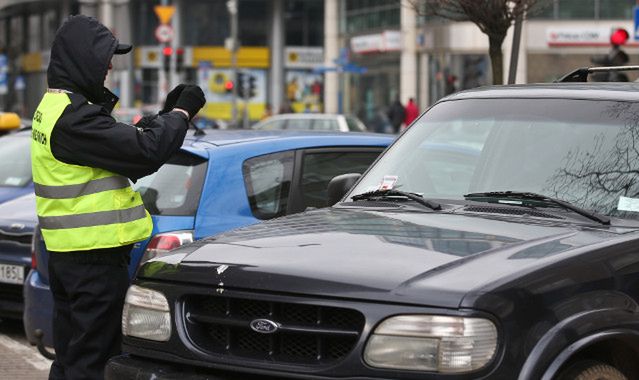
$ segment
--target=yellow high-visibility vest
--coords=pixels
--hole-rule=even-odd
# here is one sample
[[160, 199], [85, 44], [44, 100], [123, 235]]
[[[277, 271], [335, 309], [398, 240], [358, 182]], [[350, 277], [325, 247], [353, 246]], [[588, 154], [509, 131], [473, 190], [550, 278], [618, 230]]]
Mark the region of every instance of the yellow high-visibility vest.
[[140, 194], [133, 190], [127, 178], [102, 169], [65, 163], [58, 160], [52, 154], [50, 144], [52, 131], [66, 107], [71, 103], [68, 94], [63, 91], [49, 90], [44, 96], [33, 117], [31, 151], [33, 180], [35, 188], [37, 212], [40, 227], [48, 250], [55, 251], [79, 251], [122, 246], [146, 239], [151, 234], [152, 222], [149, 213], [145, 210]]

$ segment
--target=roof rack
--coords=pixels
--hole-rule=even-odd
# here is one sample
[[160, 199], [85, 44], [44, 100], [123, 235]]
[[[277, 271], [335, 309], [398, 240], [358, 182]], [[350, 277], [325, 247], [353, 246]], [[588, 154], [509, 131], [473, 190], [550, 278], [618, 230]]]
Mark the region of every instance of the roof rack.
[[594, 73], [609, 72], [626, 71], [630, 71], [639, 70], [639, 65], [630, 65], [628, 66], [620, 66], [598, 67], [585, 67], [579, 68], [573, 71], [554, 81], [554, 83], [571, 82], [587, 82], [588, 75]]

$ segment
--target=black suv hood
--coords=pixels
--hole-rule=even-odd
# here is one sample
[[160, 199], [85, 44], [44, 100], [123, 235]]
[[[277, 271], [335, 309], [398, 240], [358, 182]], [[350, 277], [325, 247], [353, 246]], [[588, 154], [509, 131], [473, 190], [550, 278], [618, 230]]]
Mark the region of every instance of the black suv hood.
[[394, 302], [401, 302], [444, 307], [458, 307], [466, 294], [471, 291], [481, 293], [519, 274], [577, 255], [585, 246], [606, 245], [627, 230], [603, 229], [586, 229], [566, 223], [558, 224], [528, 223], [445, 213], [396, 212], [333, 208], [314, 211], [278, 219], [240, 229], [188, 245], [163, 258], [150, 261], [141, 268], [138, 277], [210, 286], [219, 289], [241, 289]]

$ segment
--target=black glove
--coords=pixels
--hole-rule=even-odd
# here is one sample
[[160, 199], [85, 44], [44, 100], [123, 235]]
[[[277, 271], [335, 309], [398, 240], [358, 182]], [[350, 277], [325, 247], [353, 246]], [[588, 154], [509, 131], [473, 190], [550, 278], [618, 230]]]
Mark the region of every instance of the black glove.
[[184, 88], [188, 87], [184, 84], [180, 84], [168, 93], [163, 107], [159, 113], [162, 114], [169, 112], [174, 108], [177, 101]]
[[183, 109], [188, 112], [190, 119], [194, 117], [204, 105], [206, 101], [204, 94], [202, 90], [199, 86], [191, 85], [187, 85], [182, 91], [174, 107], [175, 108]]

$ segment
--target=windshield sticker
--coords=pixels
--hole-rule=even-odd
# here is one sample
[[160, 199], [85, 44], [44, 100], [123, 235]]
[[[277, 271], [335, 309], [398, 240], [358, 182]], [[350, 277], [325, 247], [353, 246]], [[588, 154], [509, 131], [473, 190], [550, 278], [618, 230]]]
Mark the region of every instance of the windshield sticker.
[[392, 190], [395, 185], [398, 179], [398, 176], [393, 176], [388, 175], [384, 176], [382, 181], [379, 186], [378, 190]]
[[620, 196], [617, 208], [617, 210], [622, 211], [626, 211], [639, 212], [639, 198], [632, 198], [621, 196]]
[[4, 184], [7, 185], [17, 186], [21, 184], [22, 183], [22, 179], [18, 177], [8, 177], [7, 179], [6, 177]]

